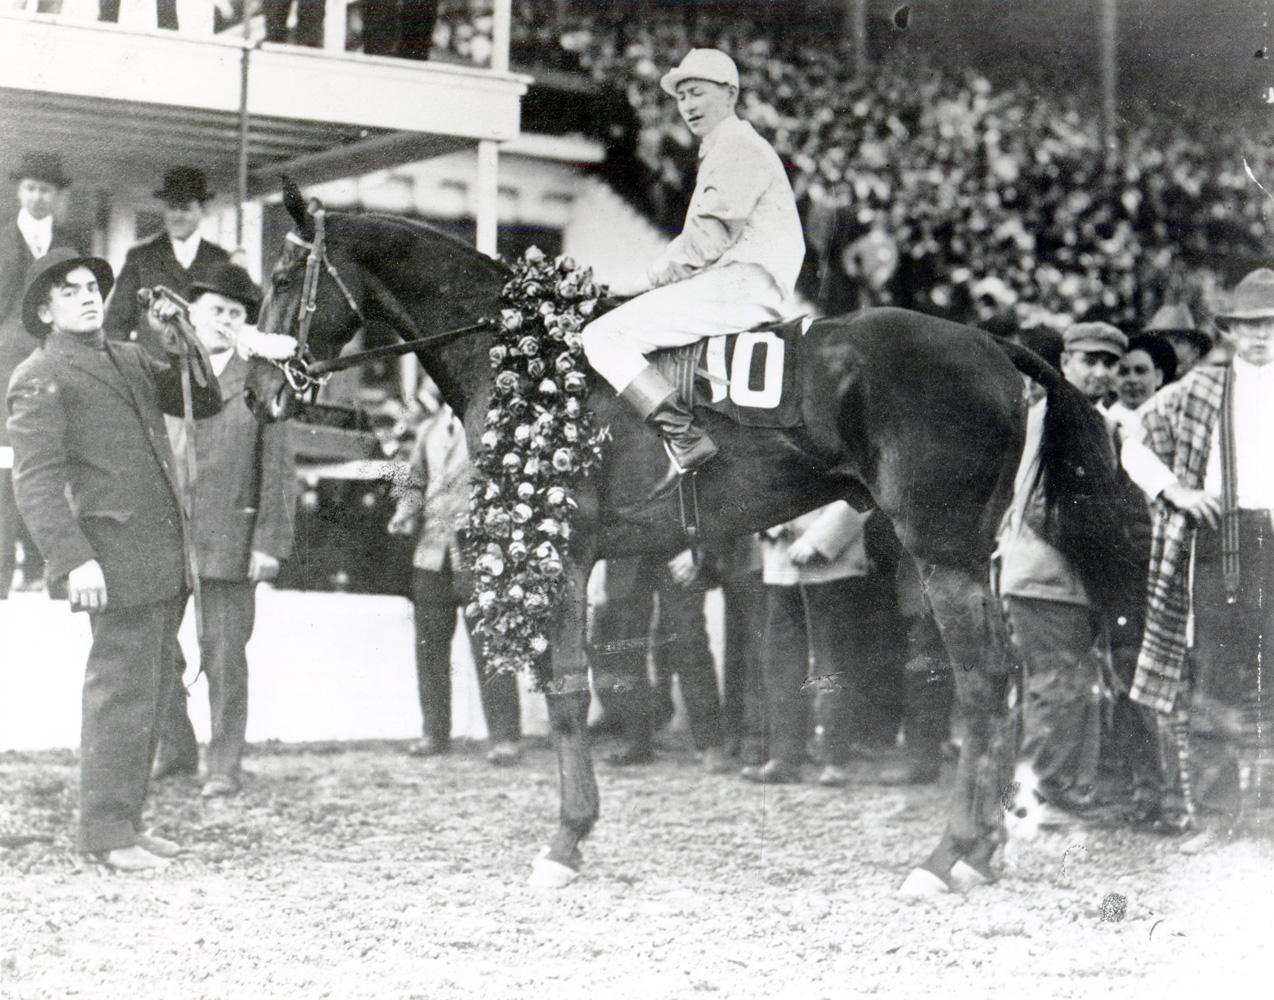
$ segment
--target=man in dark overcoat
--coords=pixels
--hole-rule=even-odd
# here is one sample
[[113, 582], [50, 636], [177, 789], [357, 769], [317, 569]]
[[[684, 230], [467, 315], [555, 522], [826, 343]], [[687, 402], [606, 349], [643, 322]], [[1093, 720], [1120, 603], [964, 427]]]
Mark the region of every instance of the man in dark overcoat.
[[135, 339], [159, 360], [165, 356], [158, 334], [151, 330], [137, 301], [137, 290], [162, 285], [187, 298], [192, 270], [230, 262], [230, 256], [224, 249], [202, 238], [199, 228], [205, 216], [207, 204], [213, 196], [203, 171], [189, 166], [178, 166], [167, 171], [162, 187], [153, 193], [164, 205], [164, 230], [141, 241], [129, 250], [108, 305], [105, 325], [108, 336], [113, 339]]
[[[234, 350], [244, 323], [255, 324], [261, 296], [246, 271], [232, 264], [225, 264], [192, 272], [190, 318], [196, 334], [207, 351], [221, 387], [222, 411], [195, 423], [195, 452], [197, 461], [191, 530], [204, 621], [200, 643], [200, 665], [208, 677], [211, 725], [203, 796], [231, 795], [238, 790], [248, 710], [248, 667], [246, 648], [254, 627], [256, 583], [277, 578], [281, 561], [291, 555], [295, 468], [285, 423], [258, 423], [242, 398], [248, 362]], [[186, 666], [181, 658], [175, 666], [177, 680], [164, 717], [155, 771], [182, 770], [182, 765], [197, 761], [197, 744], [187, 711], [186, 688], [179, 682]], [[170, 417], [167, 422], [180, 477], [186, 475], [187, 436], [184, 421]]]
[[[54, 214], [59, 194], [71, 184], [56, 154], [28, 153], [10, 177], [17, 183], [18, 216], [0, 231], [0, 391], [6, 390], [15, 368], [37, 347], [37, 341], [28, 334], [22, 324], [21, 305], [26, 276], [31, 264], [57, 246], [69, 246], [82, 250], [74, 236], [56, 222]], [[12, 491], [12, 449], [4, 424], [0, 421], [0, 600], [8, 596], [15, 569], [16, 540], [22, 540], [24, 552], [23, 575], [26, 587], [38, 580], [43, 570], [43, 559], [21, 520]]]
[[[23, 299], [23, 323], [41, 345], [16, 369], [8, 394], [8, 429], [15, 452], [14, 483], [19, 508], [47, 559], [49, 580], [64, 578], [73, 609], [88, 611], [93, 635], [83, 690], [79, 848], [112, 867], [130, 871], [161, 867], [178, 846], [144, 831], [141, 818], [157, 736], [159, 713], [174, 679], [171, 668], [188, 581], [179, 486], [162, 414], [183, 412], [182, 377], [176, 365], [155, 359], [135, 345], [107, 341], [103, 329], [103, 294], [111, 289], [113, 275], [107, 262], [60, 248], [51, 251], [31, 269]], [[193, 413], [205, 417], [219, 411], [222, 396], [215, 377], [202, 361], [192, 364]]]

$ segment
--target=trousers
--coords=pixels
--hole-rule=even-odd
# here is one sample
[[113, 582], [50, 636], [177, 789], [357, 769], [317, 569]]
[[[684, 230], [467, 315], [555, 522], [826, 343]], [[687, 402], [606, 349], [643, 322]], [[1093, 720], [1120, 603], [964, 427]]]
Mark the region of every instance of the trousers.
[[[201, 668], [208, 678], [211, 733], [207, 756], [207, 775], [233, 777], [239, 773], [244, 750], [248, 711], [248, 667], [246, 648], [255, 627], [255, 583], [201, 578], [201, 594], [204, 622], [204, 635], [199, 647]], [[178, 647], [174, 670], [176, 681], [165, 709], [158, 755], [160, 760], [178, 765], [178, 769], [194, 770], [198, 762], [197, 742], [188, 714], [188, 695], [182, 680], [187, 665]]]
[[620, 392], [646, 367], [645, 355], [657, 349], [684, 346], [709, 336], [736, 333], [779, 318], [783, 294], [767, 271], [757, 264], [736, 263], [702, 271], [687, 279], [647, 291], [602, 316], [585, 327], [582, 334], [583, 348], [591, 366]]
[[[443, 571], [437, 572], [416, 568], [413, 579], [413, 594], [418, 692], [424, 736], [432, 738], [439, 747], [445, 747], [450, 743], [452, 716], [451, 650], [456, 626], [456, 610], [460, 603], [452, 571], [445, 564]], [[486, 676], [478, 643], [473, 643], [474, 662], [478, 670], [480, 696], [491, 742], [517, 742], [521, 736], [520, 708], [516, 677], [507, 673]]]
[[91, 615], [92, 644], [87, 662], [82, 701], [79, 849], [86, 853], [133, 847], [142, 828], [141, 817], [149, 785], [151, 766], [158, 740], [161, 713], [176, 679], [170, 666], [177, 654], [177, 636], [185, 594], [164, 601], [119, 609], [109, 608]]
[[[659, 692], [663, 692], [676, 674], [685, 705], [692, 739], [698, 750], [725, 745], [725, 731], [720, 692], [707, 636], [703, 589], [697, 586], [683, 587], [670, 577], [663, 555], [646, 555], [637, 560], [630, 584], [623, 592], [610, 591], [606, 603], [595, 608], [588, 654], [600, 703], [607, 714], [617, 716], [626, 739], [636, 747], [648, 748], [658, 725], [658, 695], [649, 683], [648, 660], [652, 651], [651, 630], [656, 593], [658, 597], [658, 623], [654, 631], [653, 656]], [[608, 571], [608, 588], [620, 574]]]
[[1269, 757], [1266, 734], [1273, 719], [1261, 668], [1274, 652], [1274, 601], [1267, 599], [1274, 590], [1274, 536], [1268, 512], [1240, 510], [1239, 585], [1234, 604], [1228, 600], [1223, 577], [1221, 533], [1201, 527], [1196, 538], [1193, 602], [1195, 617], [1195, 645], [1191, 655], [1193, 674], [1190, 744], [1196, 800], [1200, 806], [1236, 820], [1241, 810], [1240, 763], [1255, 764]]
[[1095, 780], [1100, 742], [1101, 708], [1099, 690], [1100, 662], [1094, 648], [1101, 632], [1098, 620], [1091, 607], [1057, 601], [1009, 596], [1005, 599], [1013, 641], [1024, 661], [1024, 689], [1021, 755], [1035, 770], [1044, 797], [1091, 788]]

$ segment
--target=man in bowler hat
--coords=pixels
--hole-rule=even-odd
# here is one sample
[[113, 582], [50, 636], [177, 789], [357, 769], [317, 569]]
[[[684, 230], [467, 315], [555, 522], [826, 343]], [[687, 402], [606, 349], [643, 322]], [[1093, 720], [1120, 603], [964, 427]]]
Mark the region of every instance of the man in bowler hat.
[[[8, 393], [8, 429], [15, 452], [14, 483], [19, 508], [48, 561], [49, 579], [65, 578], [72, 609], [89, 612], [93, 638], [85, 673], [82, 713], [79, 849], [114, 869], [141, 870], [162, 867], [180, 848], [143, 828], [142, 815], [158, 732], [157, 722], [175, 677], [171, 668], [188, 583], [179, 485], [162, 413], [183, 413], [182, 377], [171, 356], [159, 361], [133, 344], [110, 342], [103, 332], [103, 299], [114, 281], [108, 262], [57, 247], [35, 264], [27, 280], [21, 312], [26, 329], [41, 344], [15, 371]], [[221, 408], [221, 393], [215, 376], [197, 351], [191, 353], [194, 416], [210, 416]]]
[[209, 190], [204, 172], [195, 167], [178, 166], [166, 171], [162, 188], [153, 193], [164, 205], [164, 231], [144, 239], [129, 250], [108, 306], [105, 324], [108, 336], [114, 339], [135, 339], [155, 357], [162, 360], [164, 352], [157, 336], [145, 321], [137, 302], [138, 289], [164, 285], [185, 298], [189, 294], [191, 271], [197, 267], [209, 267], [230, 262], [230, 256], [224, 249], [203, 239], [199, 231], [209, 201], [215, 193]]
[[[54, 213], [59, 196], [70, 184], [59, 155], [29, 151], [10, 177], [15, 183], [19, 208], [16, 218], [0, 231], [0, 391], [6, 391], [14, 370], [38, 345], [23, 327], [21, 313], [22, 295], [28, 268], [55, 247], [72, 246], [81, 249], [73, 235], [57, 223]], [[16, 541], [23, 541], [23, 585], [29, 588], [43, 575], [43, 559], [20, 518], [12, 490], [13, 453], [6, 430], [0, 421], [0, 600], [8, 596], [16, 566]]]
[[[196, 422], [194, 443], [198, 474], [194, 489], [190, 537], [200, 582], [203, 621], [199, 661], [208, 678], [211, 724], [203, 797], [230, 795], [238, 790], [248, 710], [248, 668], [246, 648], [254, 627], [256, 583], [273, 580], [292, 549], [292, 507], [296, 473], [285, 424], [258, 423], [242, 399], [248, 361], [234, 350], [244, 323], [255, 324], [260, 302], [259, 291], [245, 270], [229, 263], [192, 271], [190, 322], [208, 354], [221, 387], [222, 410]], [[187, 711], [183, 658], [175, 666], [176, 681], [163, 719], [155, 774], [190, 772], [197, 763], [197, 746]], [[186, 475], [184, 457], [191, 446], [184, 421], [170, 416], [167, 421], [179, 477]], [[162, 316], [171, 310], [167, 305], [158, 308]]]

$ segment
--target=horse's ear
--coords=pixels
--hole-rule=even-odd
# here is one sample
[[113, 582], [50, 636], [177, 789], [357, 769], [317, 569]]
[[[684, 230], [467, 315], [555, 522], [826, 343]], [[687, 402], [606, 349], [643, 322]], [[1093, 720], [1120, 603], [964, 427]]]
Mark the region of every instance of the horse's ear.
[[283, 175], [283, 202], [285, 207], [294, 221], [301, 235], [307, 240], [312, 240], [314, 233], [314, 223], [304, 196], [299, 187], [290, 176]]

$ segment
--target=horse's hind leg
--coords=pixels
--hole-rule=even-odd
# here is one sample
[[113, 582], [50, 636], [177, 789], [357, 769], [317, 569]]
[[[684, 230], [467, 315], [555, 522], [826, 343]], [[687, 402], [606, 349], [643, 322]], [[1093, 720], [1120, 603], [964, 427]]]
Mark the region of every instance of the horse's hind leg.
[[[963, 871], [966, 881], [992, 879], [989, 862], [997, 846], [1003, 841], [1003, 813], [1001, 792], [1010, 758], [1003, 739], [1007, 717], [1005, 698], [1009, 663], [1008, 637], [1000, 611], [987, 582], [965, 569], [943, 566], [921, 567], [927, 594], [954, 668], [956, 701], [963, 726], [963, 739], [947, 826], [935, 850], [908, 878], [902, 890], [907, 895], [946, 891]], [[953, 881], [952, 870], [962, 860], [964, 864]]]
[[586, 607], [587, 566], [568, 565], [569, 578], [562, 597], [563, 605], [552, 643], [553, 678], [546, 693], [549, 722], [559, 764], [560, 798], [559, 827], [545, 851], [535, 860], [530, 881], [533, 885], [561, 887], [576, 878], [580, 864], [579, 842], [594, 828], [599, 812], [599, 796], [588, 742], [587, 719], [590, 698], [583, 648]]

